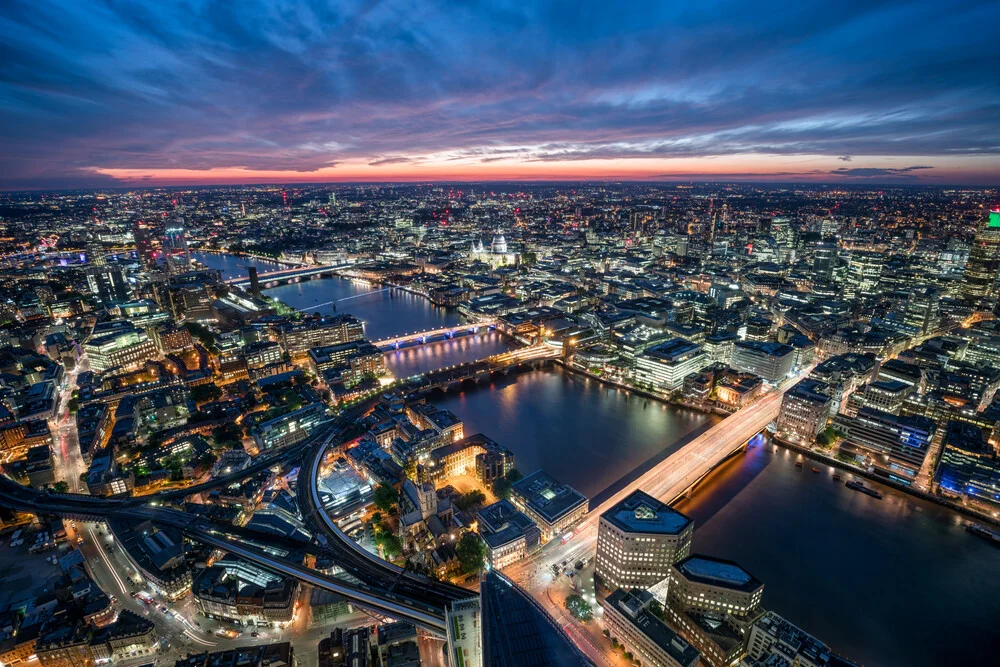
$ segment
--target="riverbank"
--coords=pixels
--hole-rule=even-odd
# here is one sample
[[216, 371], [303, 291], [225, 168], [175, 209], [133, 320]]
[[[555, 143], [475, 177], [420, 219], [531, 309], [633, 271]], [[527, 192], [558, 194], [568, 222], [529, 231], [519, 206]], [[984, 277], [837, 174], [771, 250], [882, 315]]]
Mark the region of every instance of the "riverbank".
[[995, 525], [1000, 526], [1000, 519], [947, 499], [880, 476], [818, 451], [781, 438], [776, 434], [771, 436], [772, 441], [778, 445], [801, 454], [809, 459], [829, 465], [926, 501], [931, 502], [973, 519]]

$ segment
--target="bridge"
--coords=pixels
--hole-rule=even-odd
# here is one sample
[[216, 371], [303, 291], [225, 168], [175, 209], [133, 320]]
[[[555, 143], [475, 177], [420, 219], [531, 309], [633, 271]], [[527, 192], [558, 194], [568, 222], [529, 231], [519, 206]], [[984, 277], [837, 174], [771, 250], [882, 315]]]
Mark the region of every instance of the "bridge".
[[[573, 537], [564, 544], [555, 539], [551, 541], [531, 558], [514, 565], [507, 571], [509, 576], [527, 578], [523, 583], [529, 588], [543, 585], [548, 563], [586, 559], [595, 551], [600, 515], [638, 489], [672, 505], [687, 495], [722, 463], [743, 449], [774, 420], [778, 417], [784, 393], [811, 370], [811, 366], [794, 377], [787, 379], [772, 391], [705, 431], [597, 506], [590, 508], [587, 517], [573, 530]], [[528, 574], [540, 563], [544, 565], [537, 574]]]
[[495, 330], [497, 322], [490, 320], [466, 325], [458, 325], [405, 334], [373, 342], [375, 346], [385, 351], [391, 351], [412, 344], [422, 344], [442, 341], [462, 336], [471, 335], [485, 331]]
[[436, 389], [447, 391], [460, 387], [464, 382], [484, 383], [498, 377], [522, 370], [536, 369], [546, 366], [559, 356], [559, 351], [545, 345], [536, 345], [488, 357], [480, 360], [463, 363], [414, 376], [407, 379], [401, 388], [406, 393], [424, 393]]
[[[291, 282], [297, 282], [306, 279], [337, 277], [337, 272], [351, 266], [348, 264], [340, 265], [323, 265], [308, 267], [299, 267], [287, 269], [282, 269], [258, 274], [258, 279], [262, 287], [272, 287]], [[224, 281], [228, 284], [245, 290], [250, 287], [250, 277], [239, 277]]]

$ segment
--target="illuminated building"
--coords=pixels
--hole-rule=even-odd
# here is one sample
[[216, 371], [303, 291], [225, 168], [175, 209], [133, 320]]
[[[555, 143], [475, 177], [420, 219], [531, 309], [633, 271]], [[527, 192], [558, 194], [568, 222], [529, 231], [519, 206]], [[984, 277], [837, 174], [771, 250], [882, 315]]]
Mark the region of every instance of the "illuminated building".
[[735, 342], [731, 366], [736, 370], [755, 374], [771, 384], [776, 384], [789, 375], [793, 368], [795, 357], [795, 350], [791, 346], [774, 342], [761, 342], [749, 340]]
[[652, 611], [651, 607], [658, 604], [652, 594], [644, 590], [619, 588], [606, 598], [604, 605], [604, 624], [611, 638], [615, 639], [642, 664], [657, 667], [696, 667], [699, 663], [700, 652], [671, 628]]
[[668, 622], [701, 652], [701, 660], [710, 667], [724, 667], [733, 664], [743, 656], [748, 627], [760, 616], [760, 604], [764, 585], [734, 562], [701, 555], [691, 555], [671, 567], [667, 588], [667, 599], [664, 609]]
[[983, 430], [975, 425], [959, 421], [948, 421], [942, 452], [934, 478], [942, 492], [1000, 506], [1000, 460], [995, 449], [984, 438]]
[[689, 518], [640, 490], [636, 490], [600, 516], [595, 571], [607, 589], [650, 588], [668, 576], [672, 564], [688, 555], [695, 524]]
[[992, 210], [985, 223], [977, 232], [967, 261], [960, 289], [961, 296], [972, 301], [990, 300], [996, 295], [998, 278], [1000, 278], [1000, 210]]
[[585, 516], [588, 508], [588, 499], [568, 485], [562, 484], [543, 471], [539, 470], [518, 481], [512, 486], [511, 497], [512, 503], [536, 523], [541, 530], [543, 543], [562, 534], [573, 526]]
[[866, 407], [859, 410], [855, 418], [841, 413], [834, 418], [834, 425], [846, 435], [840, 446], [840, 453], [873, 466], [876, 472], [896, 481], [909, 484], [915, 480], [927, 454], [936, 430], [935, 422], [920, 415], [900, 416]]
[[681, 387], [686, 376], [699, 371], [709, 363], [709, 357], [699, 345], [681, 338], [674, 338], [669, 341], [652, 346], [636, 356], [635, 367], [635, 379], [637, 383], [647, 385], [661, 391], [671, 391]]

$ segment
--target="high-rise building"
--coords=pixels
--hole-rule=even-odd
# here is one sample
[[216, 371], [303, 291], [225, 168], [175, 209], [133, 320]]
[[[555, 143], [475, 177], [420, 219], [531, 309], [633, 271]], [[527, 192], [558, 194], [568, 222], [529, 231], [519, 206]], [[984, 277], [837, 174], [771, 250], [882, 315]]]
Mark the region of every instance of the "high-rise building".
[[846, 298], [850, 299], [872, 295], [876, 293], [882, 274], [885, 262], [885, 254], [878, 252], [857, 251], [852, 253], [848, 263], [846, 281], [844, 287], [844, 294]]
[[257, 268], [251, 265], [248, 269], [248, 274], [251, 290], [251, 294], [256, 298], [261, 298], [261, 292]]
[[814, 276], [817, 280], [828, 281], [832, 279], [837, 260], [837, 245], [824, 243], [818, 245], [814, 251], [813, 260], [813, 272]]
[[985, 223], [977, 232], [967, 261], [960, 289], [961, 296], [972, 301], [982, 301], [994, 298], [997, 290], [997, 283], [1000, 278], [1000, 209], [991, 211]]
[[96, 266], [87, 270], [87, 282], [92, 293], [98, 296], [103, 305], [108, 305], [128, 301], [130, 297], [129, 289], [121, 269], [117, 267], [104, 265], [105, 266]]
[[87, 265], [94, 267], [106, 266], [106, 259], [103, 247], [100, 242], [95, 240], [87, 243], [85, 248], [87, 257]]
[[[533, 598], [496, 570], [488, 570], [481, 579], [479, 599], [469, 603], [455, 603], [448, 613], [449, 621], [464, 621], [464, 625], [454, 622], [448, 622], [449, 648], [451, 655], [463, 658], [451, 664], [471, 666], [484, 665], [491, 667], [519, 667], [523, 665], [557, 665], [569, 667], [581, 667], [592, 664], [577, 648], [560, 627]], [[480, 631], [469, 624], [477, 621], [481, 623], [481, 649], [478, 655], [473, 652], [475, 645], [469, 646], [470, 633]], [[452, 638], [460, 636], [464, 631], [469, 652], [456, 655]], [[464, 606], [458, 611], [454, 611], [457, 605]], [[475, 662], [471, 661], [472, 656], [479, 659]]]
[[152, 242], [152, 236], [150, 228], [141, 222], [136, 222], [133, 227], [133, 237], [136, 249], [136, 253], [143, 267], [149, 268], [155, 264], [155, 257]]
[[649, 588], [664, 580], [668, 575], [672, 564], [688, 555], [694, 526], [693, 521], [664, 503], [637, 489], [623, 500], [602, 514], [600, 519], [596, 557], [596, 573], [608, 589]]
[[180, 264], [186, 267], [190, 264], [190, 254], [185, 232], [183, 225], [179, 223], [171, 223], [166, 226], [163, 247], [164, 252], [167, 256], [168, 262], [172, 261], [176, 264]]
[[831, 389], [826, 383], [807, 378], [800, 381], [783, 395], [782, 403], [777, 422], [778, 429], [783, 435], [811, 442], [814, 437], [825, 428], [832, 411], [833, 400], [829, 394]]
[[746, 637], [749, 626], [761, 616], [760, 604], [764, 585], [735, 562], [699, 555], [692, 555], [672, 566], [667, 588], [665, 614], [667, 621], [701, 652], [701, 662], [712, 667], [726, 667], [736, 664], [745, 653]]
[[911, 291], [907, 300], [904, 320], [905, 324], [916, 328], [919, 336], [929, 334], [937, 330], [940, 323], [940, 292], [937, 288], [930, 286], [922, 286]]

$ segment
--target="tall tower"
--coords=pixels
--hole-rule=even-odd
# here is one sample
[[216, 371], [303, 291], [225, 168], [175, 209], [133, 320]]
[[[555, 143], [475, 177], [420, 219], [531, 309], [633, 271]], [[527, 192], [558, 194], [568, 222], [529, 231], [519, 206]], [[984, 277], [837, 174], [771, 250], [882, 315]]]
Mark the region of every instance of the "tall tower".
[[257, 269], [255, 266], [248, 266], [248, 276], [250, 281], [251, 291], [252, 295], [257, 298], [261, 298], [261, 293]]
[[985, 223], [977, 232], [969, 255], [960, 289], [961, 297], [978, 302], [991, 300], [996, 296], [998, 279], [1000, 275], [1000, 209], [991, 210]]
[[140, 222], [136, 222], [133, 227], [133, 236], [136, 249], [136, 253], [143, 267], [148, 268], [155, 264], [154, 254], [150, 229]]

